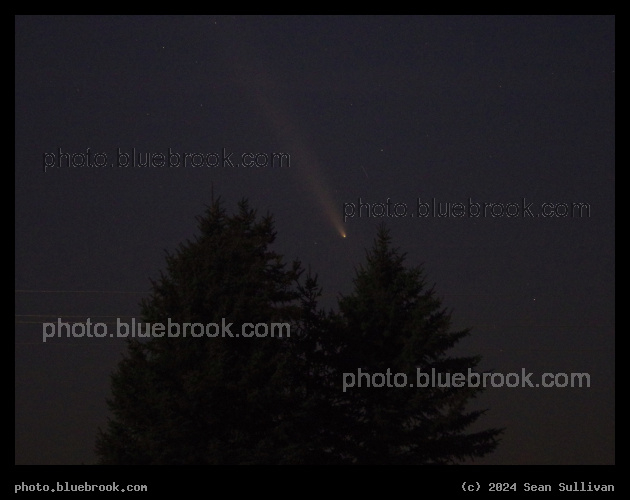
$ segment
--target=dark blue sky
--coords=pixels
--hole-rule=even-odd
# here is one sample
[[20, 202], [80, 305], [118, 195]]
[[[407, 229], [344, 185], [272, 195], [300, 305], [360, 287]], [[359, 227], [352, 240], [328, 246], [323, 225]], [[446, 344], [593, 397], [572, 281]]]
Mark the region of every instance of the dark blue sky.
[[[210, 201], [212, 185], [231, 211], [243, 196], [261, 211], [274, 213], [278, 235], [274, 248], [291, 260], [297, 257], [319, 274], [327, 306], [334, 307], [336, 294], [351, 291], [354, 266], [360, 264], [382, 218], [350, 217], [339, 231], [344, 203], [405, 203], [413, 214], [419, 198], [440, 203], [530, 203], [533, 214], [541, 213], [541, 204], [589, 203], [591, 217], [386, 217], [395, 244], [406, 252], [409, 265], [424, 264], [428, 276], [453, 313], [454, 327], [473, 327], [473, 333], [457, 350], [483, 355], [482, 368], [503, 372], [586, 372], [591, 375], [591, 388], [488, 389], [477, 404], [491, 409], [479, 425], [508, 427], [502, 444], [482, 464], [614, 464], [614, 188], [615, 20], [613, 16], [509, 17], [235, 17], [193, 16], [179, 17], [16, 17], [15, 126], [16, 289], [15, 368], [16, 398], [16, 464], [92, 463], [95, 430], [105, 422], [109, 377], [125, 346], [121, 339], [55, 339], [42, 343], [42, 322], [62, 317], [70, 321], [139, 317], [138, 301], [164, 265], [164, 253], [196, 233], [195, 218]], [[232, 153], [290, 153], [291, 168], [43, 168], [44, 154], [59, 151], [71, 153], [102, 152], [113, 162], [118, 149], [143, 153]]]

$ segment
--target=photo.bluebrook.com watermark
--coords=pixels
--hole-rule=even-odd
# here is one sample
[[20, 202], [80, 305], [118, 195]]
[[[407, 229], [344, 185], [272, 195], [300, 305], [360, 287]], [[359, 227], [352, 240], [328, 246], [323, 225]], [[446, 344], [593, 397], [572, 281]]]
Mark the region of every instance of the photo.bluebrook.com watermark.
[[157, 338], [162, 337], [181, 338], [192, 337], [196, 338], [205, 337], [214, 338], [218, 337], [227, 338], [291, 338], [291, 323], [243, 323], [238, 330], [237, 326], [232, 330], [234, 323], [222, 318], [220, 323], [185, 322], [181, 323], [172, 321], [169, 317], [166, 322], [143, 323], [133, 318], [128, 322], [116, 318], [116, 328], [115, 332], [108, 330], [108, 323], [102, 322], [92, 322], [90, 318], [83, 322], [63, 322], [61, 318], [57, 318], [57, 322], [42, 322], [42, 342], [56, 338], [113, 338]]
[[419, 197], [411, 207], [407, 203], [394, 201], [389, 197], [383, 202], [368, 202], [359, 197], [357, 202], [345, 202], [342, 206], [342, 213], [344, 222], [354, 218], [449, 218], [556, 218], [591, 218], [591, 207], [589, 203], [581, 202], [545, 202], [537, 204], [522, 197], [518, 202], [512, 201], [495, 201], [491, 202], [474, 200], [470, 196], [465, 202], [457, 201], [439, 201], [434, 197], [430, 199]]
[[[220, 153], [214, 152], [187, 152], [177, 151], [170, 147], [166, 150], [161, 152], [138, 151], [134, 146], [130, 149], [117, 148], [114, 156], [101, 151], [94, 151], [89, 147], [80, 152], [63, 151], [59, 146], [56, 152], [43, 152], [43, 171], [66, 168], [82, 169], [123, 168], [264, 168], [291, 168], [291, 158], [289, 153], [265, 152], [247, 152], [239, 154], [223, 147]], [[109, 160], [113, 156], [115, 161]]]
[[410, 380], [406, 373], [394, 373], [388, 368], [385, 373], [379, 372], [371, 373], [358, 368], [356, 375], [351, 372], [343, 373], [342, 388], [344, 393], [350, 388], [414, 388], [436, 388], [487, 387], [500, 388], [504, 387], [513, 388], [519, 387], [523, 388], [584, 387], [591, 388], [591, 379], [589, 373], [543, 373], [539, 382], [530, 380], [534, 374], [522, 368], [521, 373], [511, 372], [506, 374], [494, 372], [474, 372], [469, 367], [466, 374], [462, 373], [438, 372], [433, 367], [429, 373], [417, 367], [414, 381]]

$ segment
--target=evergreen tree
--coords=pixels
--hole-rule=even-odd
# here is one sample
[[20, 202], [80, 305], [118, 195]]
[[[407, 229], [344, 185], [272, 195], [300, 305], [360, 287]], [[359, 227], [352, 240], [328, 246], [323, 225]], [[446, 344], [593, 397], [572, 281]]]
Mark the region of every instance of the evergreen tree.
[[152, 285], [152, 294], [141, 303], [142, 321], [148, 323], [169, 323], [232, 324], [231, 333], [235, 336], [163, 337], [129, 341], [128, 351], [112, 378], [112, 397], [108, 402], [112, 416], [104, 431], [99, 430], [96, 445], [97, 454], [102, 464], [220, 464], [281, 463], [287, 454], [286, 433], [283, 427], [296, 392], [291, 389], [291, 337], [236, 337], [244, 323], [290, 322], [294, 333], [302, 309], [296, 284], [301, 270], [298, 262], [288, 270], [280, 255], [267, 248], [276, 239], [271, 216], [259, 218], [245, 200], [240, 203], [238, 214], [229, 217], [217, 199], [198, 220], [200, 235], [180, 246], [174, 254], [166, 254], [167, 270]]
[[[448, 356], [447, 351], [470, 333], [469, 329], [451, 333], [451, 314], [444, 309], [433, 287], [428, 287], [422, 267], [407, 268], [404, 263], [406, 256], [392, 247], [389, 232], [381, 225], [371, 250], [367, 254], [367, 262], [357, 270], [354, 293], [340, 299], [339, 307], [343, 322], [343, 343], [333, 366], [340, 386], [344, 372], [354, 374], [355, 387], [346, 387], [343, 404], [347, 433], [345, 437], [345, 455], [357, 464], [449, 464], [486, 455], [496, 448], [501, 429], [491, 429], [467, 433], [468, 429], [485, 411], [466, 411], [466, 404], [481, 391], [482, 387], [417, 387], [417, 369], [424, 373], [468, 373], [468, 368], [474, 372], [481, 358], [477, 356], [463, 357]], [[386, 387], [373, 387], [372, 380], [379, 385], [384, 381], [380, 376], [372, 378], [373, 373], [385, 374], [390, 369], [389, 385], [394, 385], [394, 374], [405, 373], [407, 382], [415, 387]], [[363, 376], [359, 382], [359, 369], [370, 377]], [[397, 382], [402, 383], [404, 379], [398, 376]], [[348, 386], [353, 381], [348, 376]]]

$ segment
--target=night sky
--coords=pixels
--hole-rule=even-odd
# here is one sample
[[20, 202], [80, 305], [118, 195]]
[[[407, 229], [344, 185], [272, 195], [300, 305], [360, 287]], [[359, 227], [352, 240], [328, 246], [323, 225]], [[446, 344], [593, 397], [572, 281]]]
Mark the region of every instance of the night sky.
[[[410, 265], [424, 264], [427, 275], [453, 316], [453, 328], [472, 327], [472, 334], [452, 352], [483, 355], [480, 367], [503, 373], [531, 371], [534, 383], [545, 373], [589, 372], [591, 388], [490, 388], [471, 406], [490, 409], [474, 428], [507, 427], [498, 449], [477, 464], [613, 464], [615, 447], [614, 279], [615, 17], [541, 17], [224, 17], [218, 16], [142, 17], [18, 16], [15, 23], [15, 464], [94, 464], [94, 433], [106, 420], [109, 377], [125, 349], [124, 339], [54, 338], [42, 343], [42, 322], [91, 322], [139, 319], [139, 302], [165, 265], [165, 253], [196, 234], [196, 217], [218, 195], [232, 214], [243, 196], [258, 210], [274, 214], [278, 236], [273, 249], [317, 271], [324, 293], [323, 306], [335, 308], [337, 295], [351, 293], [355, 267], [363, 262], [380, 222], [385, 222]], [[111, 167], [122, 153], [176, 153], [218, 154], [219, 167]], [[511, 203], [513, 217], [417, 217], [418, 198], [430, 203]], [[353, 217], [343, 221], [343, 209], [360, 200], [367, 204], [406, 203], [407, 217]], [[87, 153], [107, 156], [106, 167], [43, 166], [60, 152]], [[236, 167], [243, 154], [289, 153], [291, 166]], [[590, 216], [538, 217], [543, 203], [590, 206]], [[235, 166], [221, 164], [224, 149]], [[531, 207], [532, 218], [523, 211], [523, 198]]]

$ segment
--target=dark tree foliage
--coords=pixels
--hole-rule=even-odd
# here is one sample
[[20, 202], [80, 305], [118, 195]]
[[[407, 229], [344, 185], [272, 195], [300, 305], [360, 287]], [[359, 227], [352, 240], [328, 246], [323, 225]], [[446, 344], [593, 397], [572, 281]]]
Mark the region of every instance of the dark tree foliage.
[[104, 431], [99, 432], [96, 449], [102, 463], [131, 464], [219, 464], [278, 463], [284, 459], [283, 424], [286, 412], [292, 410], [288, 360], [291, 337], [236, 337], [244, 323], [295, 322], [301, 313], [299, 294], [295, 285], [301, 271], [297, 262], [288, 270], [279, 255], [267, 248], [276, 239], [271, 216], [259, 218], [245, 200], [240, 203], [238, 214], [229, 217], [217, 199], [198, 220], [200, 235], [180, 246], [175, 253], [166, 256], [167, 270], [152, 285], [152, 295], [141, 303], [142, 321], [149, 323], [166, 323], [234, 324], [230, 329], [234, 338], [220, 334], [216, 337], [153, 337], [145, 341], [131, 340], [126, 354], [112, 378], [112, 397], [108, 404], [113, 415]]
[[[342, 347], [335, 359], [337, 372], [355, 374], [355, 386], [345, 389], [345, 418], [352, 422], [345, 438], [347, 455], [357, 464], [450, 464], [486, 455], [495, 449], [502, 429], [490, 429], [469, 433], [465, 432], [485, 411], [466, 411], [467, 403], [483, 389], [472, 387], [417, 387], [417, 370], [426, 373], [468, 373], [468, 368], [474, 372], [481, 358], [477, 356], [465, 357], [448, 356], [447, 351], [470, 333], [469, 329], [456, 332], [450, 332], [451, 314], [443, 308], [433, 286], [428, 288], [422, 267], [407, 268], [404, 264], [406, 255], [391, 247], [389, 232], [381, 225], [371, 250], [367, 252], [367, 262], [357, 270], [354, 293], [340, 299], [339, 308], [343, 320]], [[395, 387], [393, 375], [403, 373], [414, 387]], [[374, 387], [371, 382], [383, 383], [383, 377], [372, 378], [373, 373], [386, 374], [389, 368], [390, 376], [383, 387]], [[363, 377], [359, 388], [359, 368], [371, 378]]]
[[[426, 288], [421, 269], [405, 269], [404, 256], [391, 249], [388, 233], [381, 228], [365, 265], [358, 270], [354, 294], [340, 299], [340, 312], [324, 312], [317, 306], [321, 291], [315, 274], [305, 273], [298, 261], [287, 267], [281, 255], [269, 250], [276, 237], [271, 216], [260, 217], [243, 199], [236, 214], [229, 217], [217, 199], [198, 220], [199, 235], [166, 256], [166, 270], [152, 285], [151, 295], [141, 303], [142, 321], [149, 324], [230, 323], [233, 336], [159, 337], [129, 340], [126, 354], [112, 376], [111, 396], [108, 400], [111, 416], [96, 437], [96, 451], [100, 464], [273, 464], [452, 463], [491, 452], [497, 445], [499, 430], [464, 433], [483, 412], [465, 412], [465, 404], [480, 390], [472, 388], [451, 389], [351, 388], [342, 392], [343, 372], [404, 372], [415, 382], [415, 369], [462, 372], [477, 365], [479, 357], [450, 358], [444, 353], [469, 332], [448, 333], [450, 319], [432, 290]], [[237, 337], [243, 323], [290, 323], [291, 337]]]

